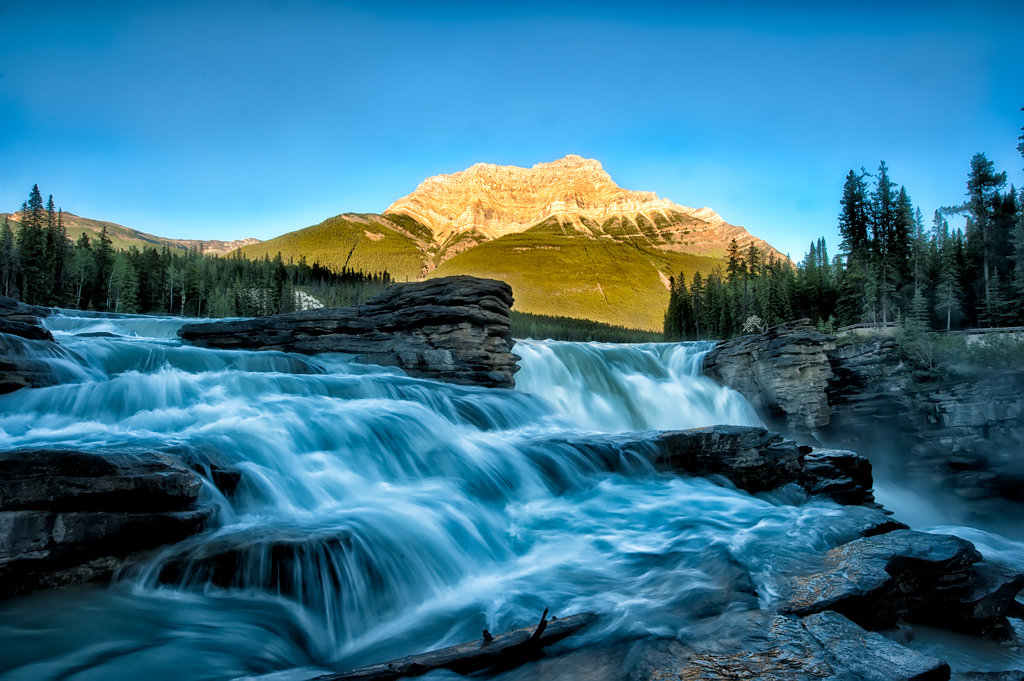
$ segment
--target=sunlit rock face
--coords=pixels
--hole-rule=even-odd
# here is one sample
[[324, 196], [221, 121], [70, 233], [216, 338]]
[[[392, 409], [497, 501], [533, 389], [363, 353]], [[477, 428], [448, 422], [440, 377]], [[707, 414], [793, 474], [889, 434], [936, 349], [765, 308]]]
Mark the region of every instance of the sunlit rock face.
[[408, 215], [431, 229], [439, 243], [464, 233], [482, 241], [520, 232], [553, 218], [560, 224], [592, 237], [641, 237], [660, 249], [723, 256], [732, 238], [744, 249], [754, 242], [762, 251], [778, 252], [762, 240], [751, 235], [744, 228], [727, 223], [710, 208], [692, 209], [658, 197], [654, 192], [632, 191], [619, 187], [596, 160], [569, 155], [562, 159], [526, 168], [480, 163], [460, 172], [427, 178], [410, 194], [394, 202], [384, 213]]

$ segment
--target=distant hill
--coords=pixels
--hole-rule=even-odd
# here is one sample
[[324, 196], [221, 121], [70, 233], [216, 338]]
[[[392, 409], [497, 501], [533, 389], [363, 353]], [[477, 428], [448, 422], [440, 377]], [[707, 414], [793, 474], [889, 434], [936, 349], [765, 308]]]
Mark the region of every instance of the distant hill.
[[282, 235], [276, 238], [241, 247], [241, 252], [250, 258], [274, 257], [280, 252], [285, 261], [297, 261], [304, 256], [310, 265], [316, 262], [340, 272], [343, 267], [367, 273], [376, 273], [387, 270], [395, 281], [417, 281], [433, 268], [430, 253], [430, 231], [406, 216], [384, 216], [373, 214], [345, 214], [330, 218], [319, 224]]
[[[68, 212], [63, 212], [63, 220], [71, 240], [77, 240], [83, 232], [88, 233], [91, 240], [97, 238], [105, 225], [114, 248], [125, 249], [133, 246], [139, 249], [145, 247], [162, 249], [165, 245], [172, 249], [186, 251], [199, 248], [205, 253], [223, 255], [246, 245], [258, 243], [259, 240], [251, 238], [233, 241], [173, 239], [156, 236], [117, 224], [78, 216]], [[7, 216], [11, 222], [12, 229], [17, 229], [20, 225], [20, 212], [14, 213], [0, 213], [0, 220]]]

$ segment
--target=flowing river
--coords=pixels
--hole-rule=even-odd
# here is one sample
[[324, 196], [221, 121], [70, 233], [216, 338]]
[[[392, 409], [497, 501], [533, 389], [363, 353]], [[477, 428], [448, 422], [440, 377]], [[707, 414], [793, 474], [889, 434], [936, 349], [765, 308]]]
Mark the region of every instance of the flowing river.
[[[523, 357], [515, 391], [479, 389], [410, 378], [396, 370], [354, 363], [344, 356], [221, 351], [183, 346], [175, 334], [183, 319], [64, 313], [46, 319], [63, 350], [48, 357], [73, 383], [0, 396], [0, 447], [151, 448], [242, 472], [242, 482], [229, 499], [208, 484], [203, 497], [217, 508], [217, 528], [155, 553], [147, 564], [120, 576], [114, 586], [45, 592], [0, 602], [0, 679], [232, 679], [247, 676], [297, 680], [475, 639], [485, 627], [495, 633], [535, 623], [545, 606], [558, 616], [588, 611], [602, 615], [595, 626], [560, 645], [569, 647], [688, 635], [707, 615], [772, 604], [776, 577], [765, 556], [812, 557], [856, 536], [856, 527], [878, 511], [824, 502], [796, 503], [782, 495], [751, 495], [709, 480], [654, 473], [637, 451], [620, 448], [617, 472], [608, 472], [594, 447], [616, 448], [614, 433], [722, 424], [757, 425], [760, 420], [741, 396], [699, 375], [706, 344], [615, 345], [520, 341], [514, 350]], [[983, 552], [1024, 566], [1022, 545], [978, 530], [969, 530]], [[243, 557], [242, 569], [227, 576], [211, 567], [210, 557], [228, 548]], [[740, 575], [751, 574], [757, 597]]]

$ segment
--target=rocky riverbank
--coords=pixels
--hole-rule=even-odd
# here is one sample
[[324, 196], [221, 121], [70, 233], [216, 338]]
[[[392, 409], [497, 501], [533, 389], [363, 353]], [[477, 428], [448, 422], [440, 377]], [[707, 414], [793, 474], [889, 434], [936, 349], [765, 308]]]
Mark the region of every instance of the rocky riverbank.
[[895, 340], [876, 338], [838, 346], [835, 338], [816, 332], [807, 319], [775, 327], [762, 334], [742, 337], [721, 343], [705, 358], [706, 373], [720, 383], [740, 391], [770, 421], [785, 425], [788, 432], [801, 439], [824, 441], [884, 460], [902, 473], [926, 484], [950, 489], [973, 512], [994, 518], [1007, 510], [1001, 500], [1024, 503], [1024, 459], [1019, 444], [1024, 441], [1024, 371], [986, 372], [975, 377], [932, 384], [918, 384], [908, 366], [901, 360]]
[[503, 282], [466, 276], [456, 276], [413, 283], [397, 284], [360, 306], [314, 310], [238, 321], [185, 325], [178, 334], [186, 341], [205, 348], [275, 350], [312, 354], [332, 352], [352, 354], [367, 363], [399, 367], [410, 375], [461, 384], [513, 388], [519, 357], [511, 352], [514, 342], [511, 337], [509, 311], [514, 301], [511, 287]]

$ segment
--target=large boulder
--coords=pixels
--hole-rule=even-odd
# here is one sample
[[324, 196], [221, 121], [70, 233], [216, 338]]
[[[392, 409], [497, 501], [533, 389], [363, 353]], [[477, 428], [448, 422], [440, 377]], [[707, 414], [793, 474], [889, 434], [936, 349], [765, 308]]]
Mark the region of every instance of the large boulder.
[[704, 373], [724, 386], [737, 390], [763, 415], [778, 420], [779, 425], [794, 433], [810, 433], [829, 423], [830, 410], [825, 391], [833, 375], [826, 352], [835, 348], [835, 338], [816, 331], [807, 318], [772, 327], [763, 333], [743, 336], [719, 343], [704, 358]]
[[460, 384], [513, 388], [518, 356], [513, 354], [509, 315], [513, 300], [511, 287], [503, 282], [466, 276], [455, 276], [413, 283], [395, 284], [363, 305], [344, 308], [321, 309], [238, 321], [186, 325], [178, 333], [186, 341], [204, 347], [235, 349], [274, 350], [312, 354], [336, 352], [356, 355], [363, 362], [399, 367], [412, 376], [429, 378]]
[[135, 554], [163, 544], [177, 542], [200, 531], [212, 515], [211, 509], [196, 506], [202, 482], [192, 471], [164, 454], [144, 451], [84, 451], [47, 449], [0, 452], [0, 597], [54, 587], [106, 581]]
[[939, 626], [978, 633], [999, 629], [1016, 595], [1024, 585], [1024, 575], [1004, 565], [982, 562], [982, 557], [971, 543], [954, 536], [932, 534], [908, 530], [896, 530], [885, 534], [861, 538], [834, 548], [825, 555], [823, 569], [793, 578], [792, 591], [783, 610], [801, 615], [829, 610], [838, 611], [866, 629], [891, 627], [901, 618], [915, 619]]

